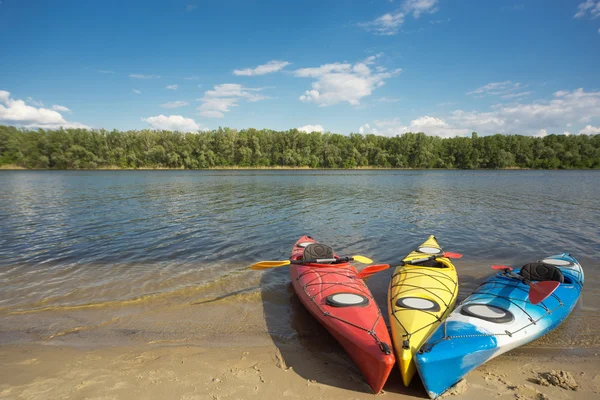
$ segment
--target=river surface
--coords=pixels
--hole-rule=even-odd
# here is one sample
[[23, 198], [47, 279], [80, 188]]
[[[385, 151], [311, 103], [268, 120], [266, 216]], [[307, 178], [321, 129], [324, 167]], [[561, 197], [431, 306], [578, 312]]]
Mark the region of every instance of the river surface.
[[[567, 250], [583, 264], [587, 279], [579, 305], [561, 329], [531, 346], [566, 348], [600, 348], [600, 292], [596, 287], [600, 273], [600, 171], [312, 171], [0, 171], [0, 344], [28, 341], [101, 343], [128, 340], [151, 342], [217, 341], [262, 334], [283, 340], [296, 340], [323, 334], [294, 298], [286, 268], [263, 272], [246, 269], [256, 261], [286, 259], [295, 240], [306, 233], [331, 246], [341, 255], [362, 254], [380, 263], [396, 263], [433, 233], [446, 251], [463, 253], [465, 257], [455, 262], [460, 276], [460, 301], [489, 273], [492, 263], [516, 266]], [[383, 272], [369, 279], [369, 286], [383, 307], [391, 273]]]

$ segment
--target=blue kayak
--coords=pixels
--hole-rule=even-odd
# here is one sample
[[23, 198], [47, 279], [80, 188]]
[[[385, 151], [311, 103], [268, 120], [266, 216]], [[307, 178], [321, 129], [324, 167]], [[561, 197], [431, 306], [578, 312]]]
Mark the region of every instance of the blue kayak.
[[583, 268], [571, 254], [565, 253], [549, 257], [514, 270], [514, 272], [534, 282], [551, 280], [561, 282], [553, 293], [539, 304], [532, 304], [529, 300], [529, 286], [506, 273], [500, 273], [489, 278], [455, 309], [430, 337], [416, 355], [416, 366], [427, 392], [432, 399], [438, 397], [478, 366], [497, 356], [540, 337], [554, 329], [566, 319], [578, 301], [584, 280]]

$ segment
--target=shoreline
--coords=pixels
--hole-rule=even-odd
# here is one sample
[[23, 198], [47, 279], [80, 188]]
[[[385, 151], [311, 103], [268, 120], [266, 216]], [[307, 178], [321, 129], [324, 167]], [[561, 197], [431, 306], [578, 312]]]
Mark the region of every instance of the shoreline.
[[239, 171], [276, 171], [278, 170], [301, 171], [375, 171], [379, 170], [386, 171], [590, 171], [599, 170], [594, 168], [584, 169], [535, 169], [529, 168], [513, 167], [490, 169], [482, 168], [470, 169], [448, 168], [405, 168], [367, 167], [345, 168], [328, 168], [294, 167], [281, 166], [269, 167], [215, 167], [199, 169], [172, 168], [166, 167], [151, 167], [129, 168], [111, 167], [87, 169], [83, 168], [77, 169], [28, 168], [12, 165], [4, 165], [0, 167], [0, 171], [83, 171], [87, 172], [92, 171]]
[[[326, 398], [334, 400], [361, 400], [374, 398], [358, 370], [340, 348], [333, 348], [326, 352], [303, 351], [297, 344], [240, 345], [215, 348], [192, 345], [132, 345], [95, 349], [59, 345], [25, 344], [0, 346], [0, 361], [4, 373], [0, 385], [0, 397], [38, 399], [59, 398], [74, 396], [78, 398], [133, 398], [156, 399], [169, 398], [185, 400], [209, 399], [304, 398]], [[500, 399], [590, 399], [600, 394], [600, 358], [597, 353], [583, 357], [579, 356], [536, 355], [516, 353], [508, 353], [489, 362], [469, 374], [465, 384], [458, 385], [455, 398], [472, 400], [493, 396]], [[382, 393], [376, 396], [397, 399], [427, 399], [426, 394], [417, 376], [407, 389], [402, 384], [398, 370], [394, 368]], [[540, 377], [552, 372], [565, 374], [575, 380], [577, 386], [575, 391], [539, 381]]]

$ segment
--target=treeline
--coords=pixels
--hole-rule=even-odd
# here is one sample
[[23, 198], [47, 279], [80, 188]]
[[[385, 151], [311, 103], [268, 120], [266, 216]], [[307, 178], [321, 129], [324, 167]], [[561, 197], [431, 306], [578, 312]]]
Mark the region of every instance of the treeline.
[[480, 137], [475, 132], [469, 137], [442, 138], [421, 133], [407, 133], [394, 137], [354, 134], [346, 135], [327, 133], [305, 133], [297, 130], [279, 131], [250, 129], [238, 130], [225, 128], [197, 133], [183, 133], [167, 131], [117, 131], [74, 129], [42, 130], [29, 130], [0, 125], [0, 165], [13, 165], [28, 168], [72, 169], [119, 168], [180, 168], [195, 169], [217, 167], [277, 167], [347, 168], [366, 167], [405, 168], [457, 168], [462, 169], [495, 168], [600, 168], [600, 135], [586, 136], [549, 135], [543, 138], [515, 135], [496, 135]]

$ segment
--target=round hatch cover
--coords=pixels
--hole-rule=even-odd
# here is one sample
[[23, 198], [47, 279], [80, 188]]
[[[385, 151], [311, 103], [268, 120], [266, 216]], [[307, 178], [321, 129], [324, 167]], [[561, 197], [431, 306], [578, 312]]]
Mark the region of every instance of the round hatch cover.
[[399, 298], [396, 302], [396, 306], [409, 309], [434, 312], [440, 311], [440, 306], [436, 302], [429, 299], [422, 298], [418, 297], [405, 297]]
[[429, 254], [438, 254], [442, 252], [441, 249], [427, 246], [422, 246], [424, 247], [419, 247], [417, 250], [422, 253]]
[[514, 321], [514, 316], [507, 310], [503, 308], [497, 306], [486, 304], [469, 304], [462, 307], [460, 312], [464, 315], [477, 318], [496, 323], [505, 323]]
[[543, 259], [542, 262], [548, 264], [558, 266], [567, 266], [572, 265], [572, 263], [566, 260], [558, 259], [546, 258], [548, 259]]
[[367, 297], [358, 294], [352, 293], [336, 293], [331, 295], [327, 296], [326, 301], [327, 304], [336, 307], [361, 306], [366, 306], [369, 302]]

